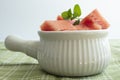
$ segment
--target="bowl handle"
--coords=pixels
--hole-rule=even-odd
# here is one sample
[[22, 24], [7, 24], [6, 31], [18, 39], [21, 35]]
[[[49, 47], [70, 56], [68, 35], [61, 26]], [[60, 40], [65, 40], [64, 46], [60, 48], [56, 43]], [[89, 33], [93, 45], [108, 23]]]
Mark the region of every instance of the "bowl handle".
[[24, 40], [22, 39], [12, 35], [8, 35], [10, 36], [7, 36], [4, 42], [6, 48], [12, 51], [22, 52], [28, 55], [29, 56], [30, 56], [37, 59], [37, 49], [39, 45], [40, 41]]

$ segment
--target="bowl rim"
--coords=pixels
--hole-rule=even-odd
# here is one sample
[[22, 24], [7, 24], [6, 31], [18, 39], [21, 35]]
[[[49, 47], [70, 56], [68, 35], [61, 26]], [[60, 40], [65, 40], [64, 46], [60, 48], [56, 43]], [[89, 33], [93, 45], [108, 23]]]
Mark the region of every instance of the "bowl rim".
[[68, 30], [62, 31], [40, 31], [39, 29], [38, 33], [78, 33], [91, 32], [108, 32], [110, 30], [106, 29], [102, 29], [100, 30], [76, 30], [72, 31]]
[[86, 30], [72, 31], [38, 31], [38, 34], [40, 38], [43, 38], [49, 40], [79, 40], [83, 38], [89, 39], [98, 38], [103, 38], [107, 36], [108, 34], [108, 30], [107, 29], [105, 30]]

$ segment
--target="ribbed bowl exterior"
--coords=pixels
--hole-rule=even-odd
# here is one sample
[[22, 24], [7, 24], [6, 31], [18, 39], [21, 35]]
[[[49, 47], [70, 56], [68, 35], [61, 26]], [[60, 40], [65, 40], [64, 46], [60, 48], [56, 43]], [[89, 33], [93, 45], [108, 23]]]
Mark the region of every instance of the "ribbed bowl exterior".
[[[66, 31], [67, 35], [65, 34], [58, 33], [62, 35], [63, 36], [60, 36], [56, 34], [56, 38], [55, 36], [49, 37], [51, 35], [49, 32], [48, 36], [45, 32], [41, 33], [40, 31], [40, 46], [38, 52], [38, 60], [42, 69], [52, 74], [63, 76], [84, 76], [96, 74], [102, 72], [107, 66], [110, 60], [111, 55], [109, 43], [107, 37], [107, 31], [101, 31], [99, 34], [99, 35], [92, 32], [86, 35], [78, 32], [79, 36], [78, 35], [76, 40], [75, 36], [77, 36], [73, 33], [74, 34], [70, 36], [66, 36], [69, 35]], [[98, 35], [97, 37], [93, 35]], [[74, 37], [71, 36], [75, 35], [74, 36]], [[102, 36], [101, 34], [102, 32]]]

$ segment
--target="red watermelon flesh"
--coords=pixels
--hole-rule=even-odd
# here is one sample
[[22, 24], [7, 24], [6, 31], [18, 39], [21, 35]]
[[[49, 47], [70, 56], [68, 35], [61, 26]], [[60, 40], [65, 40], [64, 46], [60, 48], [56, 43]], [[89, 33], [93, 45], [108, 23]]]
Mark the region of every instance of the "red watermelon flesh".
[[57, 18], [57, 20], [64, 20], [62, 16], [58, 15]]
[[109, 27], [109, 23], [105, 20], [105, 18], [101, 16], [101, 15], [96, 8], [95, 10], [94, 10], [83, 19], [80, 24], [85, 25], [91, 28], [92, 29], [107, 29]]
[[41, 30], [46, 31], [58, 31], [71, 30], [77, 30], [77, 28], [72, 25], [69, 21], [65, 20], [47, 20], [49, 21], [45, 21], [41, 26]]
[[77, 25], [73, 26], [77, 28], [77, 30], [90, 30], [90, 28], [88, 26], [79, 24], [80, 25]]
[[85, 27], [87, 27], [91, 30], [97, 30], [102, 29], [102, 26], [96, 23], [90, 18], [89, 18], [85, 20], [84, 19], [84, 23], [81, 23], [79, 24]]

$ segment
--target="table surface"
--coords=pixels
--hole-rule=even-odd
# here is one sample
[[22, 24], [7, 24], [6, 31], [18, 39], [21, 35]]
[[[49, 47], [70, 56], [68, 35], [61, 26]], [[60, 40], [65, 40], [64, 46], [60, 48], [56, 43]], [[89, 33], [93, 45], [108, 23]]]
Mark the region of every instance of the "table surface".
[[13, 52], [6, 49], [3, 43], [4, 42], [0, 42], [0, 80], [120, 80], [120, 39], [111, 39], [113, 40], [109, 40], [112, 54], [112, 57], [110, 63], [106, 69], [100, 74], [92, 76], [82, 77], [62, 77], [49, 74], [41, 70], [37, 60], [30, 57], [20, 52]]

